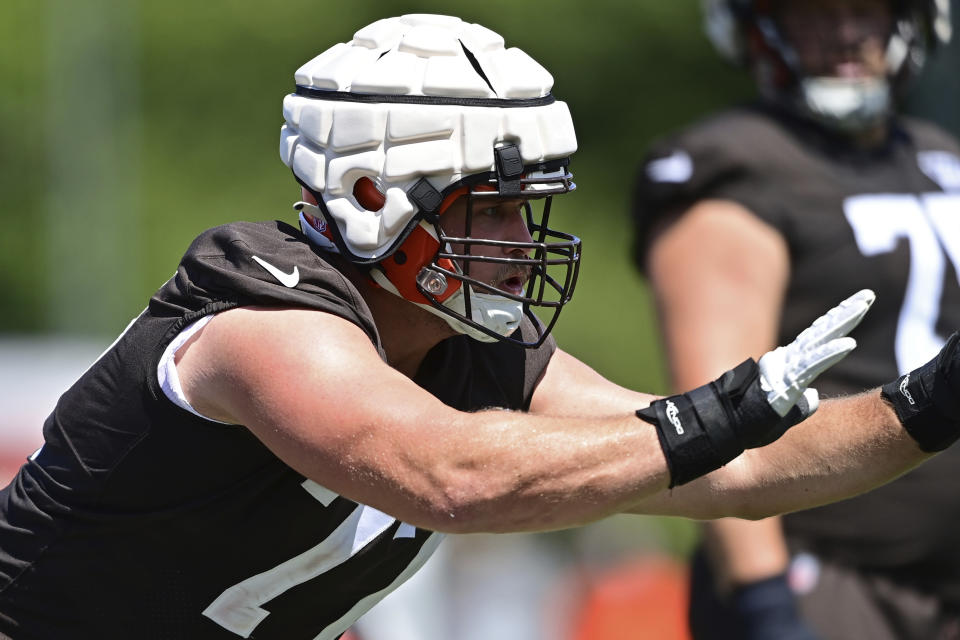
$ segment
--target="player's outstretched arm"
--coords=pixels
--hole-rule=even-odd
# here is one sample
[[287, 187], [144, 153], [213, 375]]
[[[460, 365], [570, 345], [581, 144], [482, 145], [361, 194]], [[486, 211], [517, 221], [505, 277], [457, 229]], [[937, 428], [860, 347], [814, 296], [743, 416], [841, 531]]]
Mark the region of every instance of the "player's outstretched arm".
[[[766, 449], [750, 449], [770, 442], [817, 409], [817, 395], [807, 387], [817, 375], [844, 356], [855, 344], [845, 336], [863, 317], [873, 300], [873, 293], [864, 290], [845, 301], [819, 319], [793, 342], [761, 357], [759, 365], [748, 361], [709, 384], [687, 393], [658, 400], [617, 387], [565, 353], [558, 351], [535, 395], [531, 410], [540, 413], [565, 416], [604, 416], [632, 410], [639, 403], [654, 402], [638, 413], [658, 436], [659, 451], [669, 463], [670, 485], [691, 484], [675, 490], [639, 499], [627, 510], [640, 513], [666, 513], [696, 517], [711, 517], [747, 513], [749, 492], [758, 488], [752, 484], [729, 486], [730, 495], [723, 495], [725, 485], [692, 480], [733, 460], [726, 468], [707, 477], [737, 478], [745, 483], [768, 481], [760, 476], [745, 478], [734, 472], [749, 455], [737, 456], [747, 448], [749, 453]], [[853, 421], [876, 409], [868, 401], [862, 409], [851, 408]], [[876, 445], [872, 431], [864, 439]], [[882, 405], [889, 422], [893, 422], [892, 414]]]
[[[671, 479], [656, 428], [636, 417], [635, 408], [649, 405], [650, 397], [614, 386], [565, 353], [557, 351], [534, 395], [529, 413], [496, 410], [464, 413], [446, 406], [382, 360], [365, 334], [352, 323], [329, 314], [304, 310], [240, 308], [220, 313], [178, 353], [178, 369], [186, 397], [201, 414], [248, 429], [292, 468], [332, 491], [425, 528], [454, 532], [540, 530], [578, 525], [629, 509], [638, 500], [666, 489]], [[763, 391], [758, 372], [747, 383], [751, 398], [767, 407], [755, 421], [742, 402], [734, 407], [745, 446], [775, 437], [785, 428], [782, 417], [774, 411], [768, 397], [800, 396], [809, 380], [806, 368], [827, 362], [818, 358], [811, 361], [789, 357]], [[828, 331], [804, 343], [814, 351], [840, 334]], [[836, 313], [829, 317], [841, 334], [849, 324]]]
[[848, 298], [819, 318], [790, 344], [765, 353], [758, 363], [748, 359], [712, 382], [685, 393], [658, 400], [636, 414], [655, 426], [671, 472], [671, 487], [689, 482], [725, 465], [746, 450], [769, 444], [781, 436], [792, 426], [812, 415], [818, 405], [817, 392], [808, 386], [821, 373], [847, 355], [857, 344], [847, 335], [862, 319], [875, 298], [873, 292], [864, 290]]
[[817, 413], [785, 434], [781, 439], [763, 448], [750, 450], [723, 468], [687, 485], [640, 502], [634, 512], [676, 514], [705, 518], [731, 515], [748, 518], [757, 518], [832, 502], [864, 492], [895, 478], [956, 441], [960, 433], [960, 333], [955, 332], [937, 356], [925, 365], [879, 389], [854, 396], [825, 401]]
[[[653, 429], [635, 417], [632, 410], [649, 402], [649, 396], [626, 392], [629, 402], [605, 415], [563, 416], [500, 410], [462, 412], [449, 407], [382, 360], [366, 334], [354, 324], [330, 314], [308, 310], [239, 308], [220, 313], [178, 352], [177, 368], [187, 400], [203, 415], [247, 429], [290, 467], [335, 493], [373, 507], [416, 526], [445, 532], [528, 531], [575, 526], [623, 511], [639, 498], [667, 487], [667, 468]], [[556, 374], [567, 369], [587, 370], [560, 352], [548, 368]], [[566, 385], [562, 392], [575, 396], [577, 389]]]
[[[676, 458], [672, 463], [656, 427], [637, 418], [633, 409], [648, 404], [650, 397], [617, 387], [562, 351], [557, 351], [534, 395], [530, 413], [494, 410], [466, 413], [449, 408], [382, 361], [366, 335], [351, 323], [327, 314], [302, 310], [237, 309], [219, 314], [178, 355], [178, 368], [187, 398], [203, 415], [244, 426], [294, 469], [331, 490], [422, 527], [451, 532], [536, 530], [574, 526], [623, 511], [670, 512], [691, 516], [738, 514], [753, 494], [778, 480], [797, 483], [818, 470], [824, 478], [836, 471], [838, 449], [874, 448], [883, 454], [885, 444], [859, 425], [865, 419], [879, 423], [868, 411], [880, 411], [892, 437], [903, 430], [892, 411], [877, 398], [858, 409], [848, 404], [850, 432], [862, 434], [836, 446], [820, 445], [816, 432], [766, 458], [742, 456], [720, 473], [672, 492], [665, 491], [676, 479]], [[839, 337], [852, 324], [842, 308], [798, 341], [807, 357], [798, 357], [791, 347], [752, 372], [734, 371], [714, 383], [712, 400], [717, 412], [703, 423], [706, 431], [721, 423], [744, 448], [773, 439], [814, 406], [809, 397], [805, 407], [782, 416], [774, 409], [779, 398], [801, 398], [812, 376], [849, 346]], [[891, 476], [923, 456], [913, 444], [913, 457], [883, 463]], [[862, 456], [855, 464], [876, 463], [879, 457]], [[831, 435], [837, 425], [822, 424], [820, 431]]]

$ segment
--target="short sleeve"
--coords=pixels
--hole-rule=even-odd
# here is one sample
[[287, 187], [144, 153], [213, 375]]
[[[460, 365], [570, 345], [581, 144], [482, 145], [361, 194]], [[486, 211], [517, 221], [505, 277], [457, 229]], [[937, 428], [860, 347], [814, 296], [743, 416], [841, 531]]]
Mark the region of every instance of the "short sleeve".
[[357, 290], [333, 263], [337, 256], [318, 253], [295, 228], [280, 222], [233, 223], [208, 230], [195, 240], [184, 256], [175, 275], [151, 301], [152, 310], [156, 315], [171, 314], [183, 316], [183, 323], [189, 323], [201, 316], [237, 306], [260, 306], [309, 308], [339, 316], [359, 326], [379, 346], [379, 338], [369, 309]]
[[636, 175], [631, 206], [633, 226], [633, 260], [639, 271], [645, 272], [648, 249], [658, 230], [678, 217], [699, 201], [707, 199], [722, 199], [737, 202], [774, 227], [781, 227], [784, 217], [774, 187], [780, 167], [789, 166], [793, 143], [787, 139], [770, 118], [758, 111], [744, 107], [724, 112], [656, 142], [649, 147]]

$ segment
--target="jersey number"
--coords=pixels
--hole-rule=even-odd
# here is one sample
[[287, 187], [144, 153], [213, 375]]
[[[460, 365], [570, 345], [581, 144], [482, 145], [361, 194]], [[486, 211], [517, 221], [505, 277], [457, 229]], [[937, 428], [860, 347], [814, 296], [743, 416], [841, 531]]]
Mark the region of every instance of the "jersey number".
[[[292, 588], [319, 576], [347, 560], [380, 535], [396, 522], [394, 518], [368, 506], [358, 505], [356, 509], [329, 535], [318, 545], [291, 559], [228, 588], [202, 613], [224, 628], [246, 639], [270, 613], [261, 606]], [[360, 601], [344, 617], [328, 626], [317, 638], [323, 640], [336, 637], [382, 597], [417, 570], [426, 560], [439, 542], [441, 536], [433, 535], [421, 548], [417, 556], [388, 588]], [[338, 496], [313, 481], [307, 480], [301, 485], [311, 496], [326, 507]], [[402, 522], [394, 538], [415, 536], [415, 527]]]
[[846, 217], [854, 232], [860, 253], [867, 257], [894, 251], [900, 240], [905, 238], [909, 241], [910, 267], [904, 300], [899, 315], [895, 343], [895, 356], [900, 374], [906, 373], [923, 364], [939, 350], [946, 340], [935, 331], [944, 287], [947, 257], [952, 263], [956, 274], [960, 273], [960, 194], [929, 193], [918, 196], [906, 194], [861, 195], [849, 198], [844, 203]]

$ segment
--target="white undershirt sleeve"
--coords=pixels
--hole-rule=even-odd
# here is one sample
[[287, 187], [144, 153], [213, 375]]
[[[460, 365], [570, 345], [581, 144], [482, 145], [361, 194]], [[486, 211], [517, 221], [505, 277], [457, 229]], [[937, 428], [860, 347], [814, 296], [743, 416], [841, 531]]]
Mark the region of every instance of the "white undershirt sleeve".
[[186, 327], [172, 340], [165, 350], [159, 361], [157, 368], [158, 383], [168, 399], [176, 405], [193, 414], [206, 420], [220, 424], [229, 424], [203, 415], [194, 409], [187, 400], [181, 386], [175, 363], [175, 356], [178, 349], [207, 324], [215, 316], [209, 315], [197, 320]]

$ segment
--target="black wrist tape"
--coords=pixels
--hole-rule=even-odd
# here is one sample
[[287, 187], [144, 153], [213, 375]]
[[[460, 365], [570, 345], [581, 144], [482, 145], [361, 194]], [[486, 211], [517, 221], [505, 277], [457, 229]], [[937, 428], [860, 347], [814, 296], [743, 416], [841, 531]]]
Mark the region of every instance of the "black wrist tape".
[[637, 416], [655, 426], [666, 458], [671, 477], [671, 488], [695, 479], [722, 466], [742, 453], [745, 448], [758, 445], [758, 441], [777, 438], [785, 429], [778, 426], [781, 419], [769, 405], [759, 383], [759, 371], [756, 363], [750, 358], [715, 381], [686, 393], [656, 400], [647, 408], [636, 412]]
[[[648, 408], [637, 411], [637, 416], [653, 424], [656, 428], [661, 447], [664, 451], [671, 477], [670, 488], [690, 481], [722, 466], [729, 458], [723, 454], [708, 433], [687, 394], [660, 399], [654, 402]], [[733, 453], [733, 458], [740, 453], [742, 449]]]
[[921, 367], [882, 387], [880, 396], [891, 405], [905, 429], [925, 452], [943, 451], [960, 437], [960, 400], [950, 383], [950, 369], [960, 334], [954, 332], [938, 356]]

